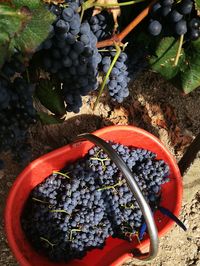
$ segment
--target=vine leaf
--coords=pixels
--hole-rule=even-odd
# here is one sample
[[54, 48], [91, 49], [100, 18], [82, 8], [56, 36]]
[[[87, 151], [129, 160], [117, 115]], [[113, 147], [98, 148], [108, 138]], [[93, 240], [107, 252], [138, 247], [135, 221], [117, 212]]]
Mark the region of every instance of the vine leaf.
[[27, 24], [24, 30], [14, 41], [14, 46], [23, 51], [26, 53], [33, 53], [37, 47], [41, 44], [43, 40], [47, 38], [49, 32], [51, 27], [51, 23], [52, 23], [54, 19], [54, 15], [52, 15], [43, 5], [38, 8], [32, 11], [32, 18]]
[[195, 8], [197, 12], [198, 16], [200, 16], [200, 0], [194, 0], [195, 4]]
[[29, 9], [33, 9], [38, 8], [41, 4], [41, 0], [12, 0], [12, 4], [16, 7], [18, 8], [24, 6], [28, 7]]
[[175, 58], [178, 50], [179, 43], [172, 37], [165, 37], [167, 38], [162, 38], [158, 45], [154, 56], [151, 57], [149, 61], [151, 66], [153, 70], [159, 73], [163, 76], [168, 80], [169, 80], [176, 76], [180, 69], [180, 67], [185, 57], [185, 55], [183, 49], [181, 50], [181, 54], [179, 58], [178, 64], [175, 66], [174, 65]]
[[17, 49], [25, 55], [29, 56], [29, 53], [33, 53], [43, 40], [47, 38], [51, 25], [54, 20], [55, 16], [48, 11], [45, 6], [38, 0], [32, 0], [28, 1], [22, 0], [12, 0], [14, 1], [0, 2], [0, 68], [4, 64], [5, 60], [9, 58]]
[[50, 115], [44, 112], [37, 112], [39, 116], [40, 120], [42, 123], [47, 125], [52, 124], [58, 124], [63, 122], [64, 121], [58, 118], [54, 115]]
[[4, 62], [8, 53], [9, 53], [9, 45], [12, 39], [21, 31], [22, 31], [24, 26], [29, 19], [29, 14], [24, 10], [26, 9], [18, 9], [14, 7], [13, 7], [8, 3], [0, 3], [0, 67]]
[[54, 83], [53, 85], [51, 81], [41, 79], [39, 83], [36, 88], [36, 96], [40, 101], [43, 106], [44, 106], [53, 113], [57, 115], [62, 116], [66, 113], [63, 99], [60, 93], [59, 94], [60, 90], [56, 89], [55, 88]]
[[189, 93], [190, 92], [196, 88], [200, 86], [200, 74], [199, 76], [200, 70], [200, 40], [198, 40], [193, 42], [192, 41], [190, 49], [188, 50], [186, 54], [186, 58], [182, 68], [180, 74], [181, 79], [182, 87], [185, 93]]

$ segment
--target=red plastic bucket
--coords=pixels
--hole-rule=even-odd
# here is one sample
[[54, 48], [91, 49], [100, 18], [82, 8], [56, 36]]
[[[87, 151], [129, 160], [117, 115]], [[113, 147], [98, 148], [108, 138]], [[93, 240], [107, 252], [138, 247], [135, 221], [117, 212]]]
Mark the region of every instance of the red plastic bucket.
[[[5, 212], [5, 229], [9, 245], [17, 260], [22, 266], [51, 266], [55, 265], [66, 266], [106, 266], [110, 265], [114, 266], [121, 265], [127, 259], [132, 257], [131, 251], [135, 248], [142, 250], [149, 245], [148, 235], [139, 243], [136, 238], [130, 243], [123, 240], [110, 237], [106, 241], [106, 245], [102, 250], [96, 249], [91, 251], [81, 260], [74, 260], [67, 263], [52, 263], [45, 257], [35, 251], [27, 240], [20, 224], [20, 217], [25, 203], [31, 190], [55, 170], [62, 169], [65, 165], [74, 161], [84, 156], [90, 148], [95, 145], [87, 141], [67, 145], [43, 156], [30, 163], [17, 178], [12, 187], [8, 197]], [[178, 216], [181, 207], [182, 195], [182, 179], [176, 161], [168, 151], [156, 137], [141, 129], [130, 126], [111, 126], [96, 131], [92, 133], [106, 140], [109, 140], [126, 145], [147, 149], [157, 154], [157, 159], [162, 159], [167, 162], [170, 168], [170, 181], [162, 186], [162, 196], [161, 205], [165, 207]], [[167, 218], [158, 211], [155, 214], [155, 219], [158, 230], [159, 237], [165, 234], [172, 226], [174, 222]]]

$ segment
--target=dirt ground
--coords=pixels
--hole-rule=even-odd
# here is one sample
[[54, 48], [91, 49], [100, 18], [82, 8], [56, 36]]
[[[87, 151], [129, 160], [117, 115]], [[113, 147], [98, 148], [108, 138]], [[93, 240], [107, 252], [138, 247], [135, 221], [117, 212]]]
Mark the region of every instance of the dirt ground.
[[[72, 141], [77, 134], [94, 131], [105, 126], [114, 124], [121, 125], [134, 125], [143, 128], [157, 136], [178, 160], [180, 159], [188, 145], [199, 132], [200, 126], [200, 88], [188, 95], [183, 95], [174, 87], [156, 74], [147, 72], [142, 74], [131, 86], [131, 96], [120, 106], [112, 105], [105, 94], [94, 112], [91, 107], [94, 104], [95, 96], [85, 97], [84, 101], [84, 105], [81, 111], [78, 115], [70, 114], [66, 116], [66, 122], [60, 125], [43, 126], [39, 123], [30, 130], [30, 142], [32, 146], [33, 159], [56, 148], [64, 145]], [[160, 250], [159, 255], [153, 262], [144, 264], [150, 266], [182, 266], [193, 265], [200, 266], [200, 217], [199, 213], [200, 209], [200, 191], [190, 197], [184, 196], [181, 218], [186, 225], [188, 229], [186, 233], [182, 231], [176, 226], [164, 237], [160, 241]], [[1, 155], [5, 160], [6, 166], [5, 170], [0, 172], [0, 219], [2, 222], [0, 224], [0, 266], [14, 266], [18, 265], [12, 255], [7, 245], [3, 229], [3, 214], [6, 197], [11, 186], [16, 177], [24, 167], [19, 165], [11, 159], [10, 153]], [[133, 260], [126, 263], [125, 265], [141, 265], [138, 261]], [[192, 177], [189, 172], [184, 178], [190, 179]]]

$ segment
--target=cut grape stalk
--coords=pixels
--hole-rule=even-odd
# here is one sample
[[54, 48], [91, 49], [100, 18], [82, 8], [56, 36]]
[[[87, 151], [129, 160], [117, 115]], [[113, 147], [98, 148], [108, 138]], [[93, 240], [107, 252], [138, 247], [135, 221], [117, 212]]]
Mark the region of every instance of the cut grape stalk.
[[98, 42], [97, 44], [97, 48], [101, 48], [109, 46], [111, 46], [115, 43], [121, 43], [124, 38], [142, 21], [149, 13], [149, 10], [150, 12], [152, 6], [156, 1], [157, 0], [153, 0], [130, 24], [120, 33], [113, 36], [109, 39], [102, 41]]

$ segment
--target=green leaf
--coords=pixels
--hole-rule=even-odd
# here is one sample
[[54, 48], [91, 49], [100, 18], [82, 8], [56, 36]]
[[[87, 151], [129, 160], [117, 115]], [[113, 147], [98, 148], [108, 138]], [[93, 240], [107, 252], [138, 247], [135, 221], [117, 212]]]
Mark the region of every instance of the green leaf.
[[30, 19], [30, 15], [26, 8], [20, 9], [18, 9], [9, 5], [8, 3], [0, 3], [0, 67], [2, 66], [7, 56], [11, 55], [10, 54], [9, 43], [10, 45], [11, 40], [23, 30], [24, 26]]
[[181, 70], [180, 76], [182, 85], [182, 87], [185, 93], [189, 93], [190, 92], [196, 88], [200, 86], [200, 40], [198, 40], [191, 43], [191, 46], [186, 53], [186, 58], [183, 66], [184, 66]]
[[21, 7], [25, 6], [31, 9], [33, 9], [38, 8], [41, 4], [41, 0], [12, 0], [12, 4], [16, 7]]
[[47, 80], [41, 80], [39, 84], [36, 89], [36, 96], [40, 101], [42, 104], [43, 105], [53, 113], [61, 116], [65, 114], [66, 113], [63, 99], [60, 93], [60, 90], [54, 88], [54, 86], [51, 81]]
[[200, 16], [200, 0], [194, 0], [195, 4], [195, 8], [197, 11], [198, 16]]
[[155, 51], [156, 47], [157, 47], [159, 42], [160, 42], [160, 36], [155, 36], [152, 38], [149, 37], [149, 34], [145, 33], [147, 32], [141, 31], [139, 33], [134, 36], [134, 42], [138, 43], [140, 47], [144, 47], [144, 49], [150, 51], [148, 50], [153, 51], [151, 50]]
[[0, 3], [0, 68], [4, 64], [5, 60], [9, 58], [14, 52], [16, 48], [22, 52], [25, 56], [35, 51], [37, 47], [41, 44], [43, 40], [47, 38], [51, 25], [55, 18], [53, 14], [46, 9], [45, 5], [38, 0], [32, 0], [28, 1], [22, 0], [13, 0], [13, 2], [9, 1], [5, 3]]
[[50, 115], [44, 112], [38, 112], [39, 117], [42, 123], [45, 124], [49, 124], [47, 125], [52, 124], [58, 124], [63, 122], [64, 121], [60, 119], [53, 115]]
[[32, 11], [32, 18], [28, 23], [21, 34], [15, 39], [14, 40], [13, 46], [14, 46], [26, 53], [33, 53], [37, 47], [41, 44], [44, 39], [46, 39], [49, 33], [51, 26], [51, 25], [55, 18], [55, 16], [51, 13], [42, 5], [40, 7]]
[[149, 61], [151, 66], [153, 70], [159, 73], [163, 76], [168, 80], [171, 79], [176, 76], [180, 69], [180, 67], [184, 59], [184, 52], [182, 48], [181, 53], [181, 55], [178, 62], [177, 66], [174, 66], [174, 63], [176, 55], [178, 50], [179, 42], [177, 41], [172, 37], [165, 37], [167, 38], [162, 38], [155, 52], [155, 56], [152, 56]]

